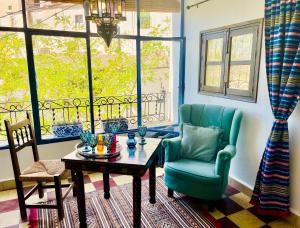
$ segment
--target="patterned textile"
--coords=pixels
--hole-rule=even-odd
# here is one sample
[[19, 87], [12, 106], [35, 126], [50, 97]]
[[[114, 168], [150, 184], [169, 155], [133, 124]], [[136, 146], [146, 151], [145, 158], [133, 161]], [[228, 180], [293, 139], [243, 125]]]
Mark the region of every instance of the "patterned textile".
[[262, 159], [257, 176], [256, 182], [251, 201], [252, 204], [257, 205], [257, 209], [260, 213], [280, 216], [284, 217], [289, 215], [289, 148], [288, 125], [287, 121], [294, 109], [299, 99], [300, 87], [300, 0], [266, 0], [265, 5], [266, 60], [267, 76], [270, 101], [275, 119]]
[[[208, 219], [209, 215], [195, 212], [185, 199], [181, 197], [182, 195], [176, 194], [174, 199], [167, 197], [167, 189], [164, 185], [163, 178], [157, 178], [157, 185], [156, 198], [157, 202], [154, 204], [149, 204], [149, 190], [148, 181], [143, 181], [142, 190], [142, 227], [187, 227], [185, 228], [196, 227], [206, 228], [213, 227], [221, 227], [214, 219]], [[128, 184], [122, 186], [111, 188], [111, 196], [109, 200], [104, 199], [103, 191], [86, 194], [87, 222], [89, 228], [104, 227], [110, 228], [115, 227], [132, 227], [133, 218], [132, 213], [132, 184]], [[61, 222], [58, 222], [56, 210], [42, 209], [38, 209], [38, 227], [79, 227], [78, 212], [76, 198], [72, 197], [66, 199], [64, 203], [65, 217]]]

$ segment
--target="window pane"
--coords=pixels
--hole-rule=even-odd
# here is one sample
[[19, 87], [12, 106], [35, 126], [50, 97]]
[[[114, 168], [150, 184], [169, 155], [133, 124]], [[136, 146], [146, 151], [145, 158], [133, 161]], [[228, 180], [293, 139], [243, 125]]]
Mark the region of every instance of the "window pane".
[[249, 82], [251, 66], [249, 65], [233, 65], [230, 67], [229, 80], [229, 88], [233, 89], [244, 90], [249, 90]]
[[13, 123], [17, 122], [21, 120], [26, 117], [26, 111], [31, 111], [30, 91], [29, 89], [28, 76], [26, 54], [24, 36], [22, 33], [0, 32], [0, 146], [7, 143], [4, 121], [5, 119], [9, 120]]
[[231, 61], [236, 61], [251, 60], [252, 50], [253, 34], [251, 33], [249, 34], [241, 35], [232, 37], [231, 46]]
[[163, 41], [146, 41], [142, 42], [141, 57], [142, 63], [141, 68], [142, 72], [142, 105], [143, 123], [150, 127], [155, 126], [172, 124], [177, 122], [178, 98], [179, 94], [178, 90], [179, 80], [179, 65], [180, 47], [179, 42]]
[[151, 23], [151, 17], [149, 12], [141, 12], [140, 15], [140, 23], [141, 29], [150, 29]]
[[[41, 129], [43, 138], [52, 137], [54, 132], [59, 132], [54, 136], [57, 136], [64, 131], [63, 128], [69, 128], [64, 132], [66, 137], [78, 134], [75, 130], [80, 128], [81, 123], [85, 129], [90, 128], [89, 102], [88, 95], [88, 85], [86, 51], [85, 39], [77, 38], [34, 36], [33, 43], [35, 63], [37, 79]], [[63, 125], [63, 127], [57, 126], [57, 124]], [[73, 130], [71, 124], [75, 125]]]
[[205, 81], [205, 85], [208, 86], [216, 87], [220, 87], [221, 81], [222, 66], [220, 65], [208, 65], [206, 66]]
[[219, 38], [217, 39], [208, 40], [207, 42], [207, 61], [222, 61], [223, 57], [223, 38]]
[[93, 79], [94, 112], [95, 120], [96, 132], [100, 132], [104, 130], [103, 124], [105, 124], [110, 121], [120, 120], [124, 127], [122, 130], [128, 130], [124, 128], [137, 128], [137, 99], [136, 76], [136, 42], [133, 40], [129, 40], [113, 39], [111, 46], [107, 48], [102, 38], [98, 37], [96, 38], [91, 38], [92, 65]]
[[0, 26], [9, 27], [23, 27], [22, 8], [21, 1], [19, 0], [0, 0]]
[[74, 31], [85, 31], [85, 22], [83, 6], [81, 2], [70, 3], [66, 3], [63, 1], [41, 1], [25, 0], [26, 7], [27, 19], [28, 27], [34, 28], [47, 29], [57, 30]]
[[[137, 20], [136, 5], [135, 0], [133, 1], [126, 1], [126, 21], [122, 21], [118, 23], [119, 30], [118, 34], [125, 35], [136, 35], [137, 33]], [[95, 23], [91, 22], [90, 21], [91, 32], [93, 33], [97, 33], [97, 28]]]
[[150, 13], [150, 18], [149, 20], [150, 26], [145, 28], [146, 27], [141, 26], [141, 35], [148, 36], [162, 37], [166, 36], [170, 37], [175, 36], [180, 36], [180, 21], [181, 17], [180, 11], [181, 7], [180, 0], [160, 0], [158, 4], [156, 1], [150, 0], [140, 0], [141, 12], [141, 16], [145, 13]]

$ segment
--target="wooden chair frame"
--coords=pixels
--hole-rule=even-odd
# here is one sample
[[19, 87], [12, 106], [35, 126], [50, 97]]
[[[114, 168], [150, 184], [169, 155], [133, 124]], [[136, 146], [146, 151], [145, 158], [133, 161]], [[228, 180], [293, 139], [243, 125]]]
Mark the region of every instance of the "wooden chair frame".
[[[53, 175], [54, 184], [44, 184], [40, 181], [37, 181], [37, 183], [34, 187], [30, 189], [26, 195], [24, 195], [23, 181], [20, 178], [21, 173], [18, 160], [17, 153], [26, 147], [31, 146], [33, 153], [33, 157], [35, 162], [39, 161], [39, 157], [35, 135], [34, 129], [33, 128], [30, 114], [27, 111], [26, 115], [27, 117], [26, 119], [15, 124], [11, 124], [9, 120], [5, 120], [6, 131], [8, 140], [10, 153], [13, 167], [18, 198], [21, 217], [23, 221], [27, 219], [27, 213], [26, 208], [42, 208], [57, 209], [58, 213], [58, 216], [60, 220], [64, 218], [63, 201], [73, 187], [73, 197], [76, 194], [74, 185], [75, 175], [72, 171], [72, 183], [68, 184], [61, 184], [61, 175]], [[50, 204], [26, 204], [24, 200], [28, 199], [37, 189], [39, 194], [39, 198], [44, 198], [44, 189], [48, 188], [55, 188], [56, 201], [56, 205]], [[62, 194], [62, 188], [68, 188], [64, 194]], [[17, 137], [14, 140], [14, 134]]]

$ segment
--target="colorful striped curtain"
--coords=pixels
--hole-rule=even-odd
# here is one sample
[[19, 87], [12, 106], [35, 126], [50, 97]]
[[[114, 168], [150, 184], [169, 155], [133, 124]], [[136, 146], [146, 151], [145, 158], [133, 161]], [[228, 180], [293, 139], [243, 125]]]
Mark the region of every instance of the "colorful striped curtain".
[[258, 213], [284, 217], [289, 215], [289, 148], [288, 125], [287, 121], [294, 109], [298, 101], [300, 93], [300, 0], [265, 0], [265, 23], [266, 65], [267, 77], [270, 101], [275, 119], [263, 156], [259, 169], [251, 201], [256, 206]]

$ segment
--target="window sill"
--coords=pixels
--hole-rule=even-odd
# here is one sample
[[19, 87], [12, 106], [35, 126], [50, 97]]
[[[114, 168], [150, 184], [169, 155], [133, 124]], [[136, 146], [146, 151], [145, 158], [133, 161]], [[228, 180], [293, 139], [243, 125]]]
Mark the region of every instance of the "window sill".
[[[163, 134], [171, 133], [176, 134], [179, 132], [176, 129], [177, 126], [178, 128], [178, 124], [171, 124], [173, 125], [169, 125], [154, 127], [152, 127], [147, 130], [150, 132], [157, 132]], [[41, 139], [38, 145], [43, 145], [55, 143], [68, 142], [66, 141], [80, 140], [80, 137], [78, 136], [72, 137], [64, 137], [56, 138], [52, 137], [52, 138]], [[9, 149], [8, 145], [3, 142], [3, 144], [0, 144], [0, 151], [3, 150]], [[174, 127], [174, 131], [170, 131], [162, 130], [168, 127]], [[129, 131], [132, 131], [137, 132], [137, 129], [130, 129]], [[128, 131], [125, 132], [120, 132], [117, 134], [126, 134]]]
[[257, 102], [257, 98], [255, 97], [246, 97], [231, 95], [227, 95], [216, 93], [204, 91], [199, 91], [198, 93], [201, 95], [203, 95], [215, 97], [227, 99], [233, 100], [246, 102], [251, 103], [255, 103]]

